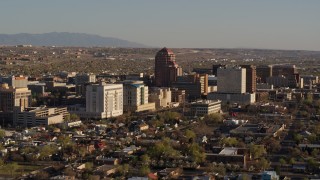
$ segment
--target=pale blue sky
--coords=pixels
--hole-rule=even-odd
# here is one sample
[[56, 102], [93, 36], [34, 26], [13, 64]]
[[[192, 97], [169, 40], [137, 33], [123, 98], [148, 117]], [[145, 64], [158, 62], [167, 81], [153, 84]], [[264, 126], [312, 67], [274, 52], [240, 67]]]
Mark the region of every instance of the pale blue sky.
[[76, 32], [96, 34], [108, 37], [115, 37], [141, 43], [152, 46], [214, 48], [253, 48], [286, 49], [320, 50], [320, 0], [203, 0], [79, 0], [0, 0], [0, 33], [12, 34], [24, 32], [28, 33], [63, 32]]

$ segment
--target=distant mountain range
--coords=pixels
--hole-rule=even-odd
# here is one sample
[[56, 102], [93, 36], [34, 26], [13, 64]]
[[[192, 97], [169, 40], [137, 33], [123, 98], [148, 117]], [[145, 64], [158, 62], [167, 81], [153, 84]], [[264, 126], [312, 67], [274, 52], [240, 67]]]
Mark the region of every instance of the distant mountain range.
[[46, 46], [64, 46], [87, 47], [91, 47], [93, 46], [104, 47], [148, 47], [145, 45], [116, 38], [108, 37], [104, 37], [97, 35], [88, 34], [82, 33], [56, 32], [50, 32], [52, 33], [36, 34], [21, 33], [19, 34], [0, 34], [0, 45], [23, 45]]

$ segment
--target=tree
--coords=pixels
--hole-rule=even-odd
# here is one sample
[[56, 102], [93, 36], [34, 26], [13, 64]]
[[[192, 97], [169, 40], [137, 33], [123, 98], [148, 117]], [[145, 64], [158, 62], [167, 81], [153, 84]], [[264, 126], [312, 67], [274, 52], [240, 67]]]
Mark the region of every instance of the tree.
[[93, 169], [93, 163], [91, 162], [86, 162], [85, 165], [85, 169], [89, 171], [92, 171]]
[[75, 121], [80, 119], [78, 115], [76, 114], [70, 114], [70, 119], [71, 121]]
[[289, 162], [291, 165], [296, 163], [294, 162], [296, 162], [294, 158], [290, 158]]
[[192, 145], [189, 145], [187, 149], [188, 149], [188, 155], [191, 156], [192, 160], [197, 163], [200, 163], [205, 161], [205, 158], [206, 156], [204, 152], [200, 147], [198, 144], [194, 143], [190, 144]]
[[282, 166], [287, 163], [285, 159], [284, 158], [280, 158], [279, 161], [280, 165]]
[[258, 169], [264, 170], [270, 167], [271, 163], [266, 159], [265, 158], [261, 158], [256, 164]]
[[175, 122], [181, 118], [183, 116], [179, 113], [177, 112], [165, 111], [167, 112], [160, 113], [157, 115], [157, 119], [164, 119], [164, 121], [168, 123]]
[[318, 156], [319, 152], [319, 150], [317, 149], [313, 149], [311, 153], [311, 155], [315, 158]]
[[187, 129], [185, 132], [185, 135], [187, 139], [195, 139], [196, 138], [196, 134], [191, 130]]
[[13, 177], [13, 173], [18, 169], [18, 164], [15, 162], [11, 163], [10, 163], [4, 166], [6, 167], [4, 169], [10, 173], [11, 177]]
[[153, 158], [155, 158], [160, 159], [161, 157], [168, 158], [175, 158], [179, 156], [181, 156], [180, 155], [179, 151], [175, 150], [172, 146], [169, 138], [163, 138], [161, 141], [156, 143], [153, 147], [149, 148], [148, 154]]
[[0, 138], [6, 137], [5, 136], [5, 130], [1, 129], [0, 130]]
[[150, 170], [149, 166], [143, 165], [139, 170], [139, 174], [142, 176], [146, 176], [149, 172], [150, 174]]
[[57, 152], [58, 148], [56, 146], [50, 145], [46, 145], [42, 147], [41, 146], [40, 153], [40, 159], [44, 159]]
[[86, 155], [87, 151], [88, 150], [84, 147], [79, 147], [81, 148], [77, 148], [77, 152], [81, 158], [81, 162], [82, 162], [82, 158]]
[[264, 144], [267, 146], [268, 152], [272, 152], [273, 153], [278, 152], [281, 148], [280, 142], [277, 140], [273, 138], [269, 138]]
[[293, 138], [296, 142], [298, 145], [300, 143], [303, 138], [303, 136], [299, 134], [295, 134], [294, 133]]
[[213, 164], [211, 163], [206, 169], [206, 171], [212, 173], [212, 172], [217, 173], [221, 176], [224, 176], [226, 173], [226, 167], [225, 169], [224, 165], [220, 164], [216, 165], [217, 164]]
[[144, 156], [143, 154], [140, 158], [144, 166], [145, 165], [149, 165], [151, 161], [150, 157], [146, 154]]
[[266, 150], [263, 145], [251, 145], [250, 148], [250, 152], [254, 159], [257, 159], [261, 157], [267, 153]]
[[117, 170], [120, 174], [120, 175], [125, 176], [126, 176], [126, 175], [129, 171], [129, 166], [130, 168], [129, 164], [124, 164], [119, 166], [118, 165]]
[[209, 124], [214, 124], [221, 123], [223, 119], [222, 115], [219, 113], [214, 113], [212, 114], [206, 115], [204, 118], [205, 122], [207, 122]]
[[236, 138], [232, 137], [227, 137], [229, 138], [224, 138], [220, 140], [219, 144], [225, 146], [237, 146], [239, 142]]

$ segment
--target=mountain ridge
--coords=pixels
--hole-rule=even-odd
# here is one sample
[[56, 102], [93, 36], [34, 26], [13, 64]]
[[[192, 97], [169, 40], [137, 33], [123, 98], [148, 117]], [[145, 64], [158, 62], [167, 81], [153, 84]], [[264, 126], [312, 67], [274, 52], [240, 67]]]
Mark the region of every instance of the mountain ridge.
[[83, 33], [59, 32], [48, 32], [50, 33], [34, 34], [29, 33], [7, 34], [0, 34], [0, 45], [14, 45], [29, 44], [35, 46], [63, 46], [86, 47], [130, 47], [135, 48], [142, 47], [148, 47], [148, 46], [138, 43], [125, 40], [119, 38], [109, 37], [104, 37], [99, 35]]

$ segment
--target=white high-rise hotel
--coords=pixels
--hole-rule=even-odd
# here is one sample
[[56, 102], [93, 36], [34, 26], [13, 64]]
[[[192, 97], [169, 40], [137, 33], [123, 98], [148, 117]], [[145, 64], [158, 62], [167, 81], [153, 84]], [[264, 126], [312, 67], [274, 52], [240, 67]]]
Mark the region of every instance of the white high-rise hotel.
[[136, 112], [154, 110], [155, 108], [155, 103], [149, 103], [148, 100], [148, 95], [149, 97], [148, 90], [148, 86], [143, 85], [143, 81], [124, 81], [124, 101], [123, 99], [124, 110], [127, 111]]
[[97, 118], [95, 119], [102, 118], [100, 119], [118, 116], [123, 114], [123, 85], [121, 84], [107, 84], [103, 82], [98, 85], [96, 84], [92, 85], [88, 85], [86, 91], [86, 116], [92, 118]]

